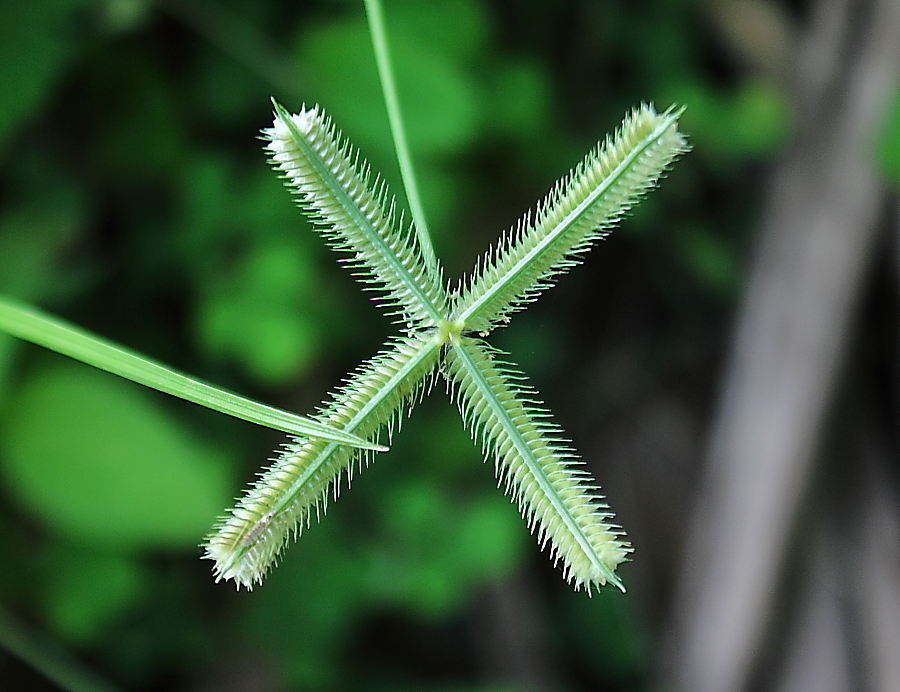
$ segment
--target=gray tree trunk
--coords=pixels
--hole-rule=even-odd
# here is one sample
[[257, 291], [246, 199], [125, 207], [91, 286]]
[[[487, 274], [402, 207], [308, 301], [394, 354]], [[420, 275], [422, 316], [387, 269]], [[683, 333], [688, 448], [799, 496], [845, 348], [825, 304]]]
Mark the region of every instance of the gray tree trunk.
[[[708, 451], [706, 476], [688, 538], [667, 651], [667, 676], [683, 688], [692, 692], [737, 692], [746, 689], [761, 647], [789, 535], [814, 456], [847, 341], [862, 281], [868, 268], [884, 197], [870, 162], [872, 141], [900, 77], [900, 1], [818, 0], [812, 9], [812, 21], [796, 58], [792, 89], [795, 100], [797, 139], [774, 176], [744, 302], [738, 318], [732, 354]], [[825, 621], [834, 614], [828, 602], [812, 599], [809, 612]]]

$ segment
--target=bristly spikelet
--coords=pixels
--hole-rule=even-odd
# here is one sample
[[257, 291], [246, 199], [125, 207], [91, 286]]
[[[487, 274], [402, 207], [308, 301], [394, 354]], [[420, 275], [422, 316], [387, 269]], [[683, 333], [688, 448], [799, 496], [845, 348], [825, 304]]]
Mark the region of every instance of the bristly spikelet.
[[[252, 589], [254, 583], [260, 583], [291, 536], [297, 537], [312, 518], [325, 512], [329, 491], [336, 497], [342, 475], [352, 476], [355, 461], [367, 465], [372, 453], [315, 438], [304, 440], [296, 439], [285, 448], [275, 462], [255, 483], [238, 502], [229, 515], [222, 517], [204, 543], [204, 557], [215, 561], [216, 579], [233, 579], [237, 585]], [[440, 355], [441, 345], [436, 339], [421, 335], [417, 338], [401, 338], [368, 362], [341, 387], [332, 400], [315, 418], [336, 428], [369, 439], [376, 437], [380, 429], [396, 420], [406, 407], [413, 404], [434, 371]]]
[[385, 183], [377, 178], [373, 182], [367, 162], [341, 135], [328, 117], [317, 106], [292, 116], [276, 103], [273, 127], [263, 131], [273, 165], [282, 172], [287, 187], [296, 195], [298, 203], [333, 247], [351, 253], [346, 261], [359, 279], [386, 292], [385, 305], [403, 321], [421, 327], [433, 326], [446, 315], [446, 297], [440, 272], [427, 272], [412, 226], [404, 222]]
[[452, 319], [463, 321], [470, 332], [486, 333], [506, 322], [510, 314], [522, 309], [553, 283], [554, 277], [576, 264], [594, 241], [605, 235], [646, 192], [657, 184], [658, 180], [675, 158], [689, 149], [685, 139], [677, 129], [677, 119], [681, 112], [670, 110], [660, 115], [650, 105], [644, 105], [627, 116], [615, 137], [596, 147], [571, 174], [557, 183], [533, 215], [527, 214], [514, 229], [505, 233], [496, 247], [479, 261], [474, 275], [461, 291], [452, 313]]
[[631, 550], [620, 529], [611, 522], [612, 516], [592, 479], [562, 436], [561, 429], [549, 420], [549, 413], [534, 400], [536, 392], [523, 382], [525, 377], [500, 360], [502, 354], [480, 340], [462, 336], [447, 353], [448, 374], [454, 388], [454, 398], [473, 437], [480, 442], [487, 459], [493, 456], [498, 482], [511, 495], [542, 548], [549, 542], [554, 563], [562, 560], [564, 577], [577, 590], [584, 587], [588, 592], [609, 582], [625, 591], [614, 571]]

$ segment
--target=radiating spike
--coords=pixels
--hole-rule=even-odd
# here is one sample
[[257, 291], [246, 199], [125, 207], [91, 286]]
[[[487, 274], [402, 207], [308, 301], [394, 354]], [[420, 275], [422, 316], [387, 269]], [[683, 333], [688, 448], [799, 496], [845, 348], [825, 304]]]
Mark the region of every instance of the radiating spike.
[[[439, 282], [441, 275], [407, 270], [423, 265], [417, 241], [404, 230], [403, 215], [397, 213], [394, 200], [383, 180], [377, 175], [370, 188], [370, 168], [359, 153], [340, 133], [332, 121], [316, 107], [291, 116], [276, 103], [276, 116], [272, 127], [263, 131], [273, 164], [283, 175], [291, 191], [297, 194], [297, 201], [334, 248], [354, 253], [355, 261], [350, 265], [360, 272], [359, 279], [376, 285], [378, 290], [387, 295], [387, 304], [403, 312], [409, 320], [425, 325], [433, 325], [446, 314], [445, 295]], [[353, 214], [353, 208], [361, 210], [362, 214]], [[312, 165], [313, 157], [322, 165]]]
[[[272, 466], [239, 501], [237, 507], [220, 519], [214, 531], [204, 542], [205, 557], [214, 560], [217, 579], [234, 579], [238, 585], [250, 588], [260, 581], [276, 559], [291, 535], [299, 535], [303, 527], [327, 511], [328, 496], [338, 499], [342, 476], [346, 474], [348, 485], [352, 479], [355, 465], [360, 472], [372, 457], [359, 450], [317, 439], [296, 440], [287, 446]], [[318, 419], [366, 438], [371, 439], [396, 416], [398, 411], [410, 405], [420, 384], [437, 365], [440, 349], [434, 338], [405, 338], [396, 340], [347, 380], [331, 402], [319, 410]]]
[[462, 317], [473, 331], [488, 334], [493, 328], [504, 325], [503, 318], [522, 308], [553, 283], [558, 275], [577, 263], [593, 242], [607, 233], [648, 189], [653, 187], [674, 159], [689, 148], [675, 125], [680, 112], [668, 111], [660, 116], [649, 106], [643, 106], [628, 115], [614, 138], [607, 138], [604, 144], [593, 149], [586, 158], [555, 184], [547, 196], [501, 237], [499, 245], [492, 248], [476, 262], [475, 269], [454, 303], [453, 319]]
[[[512, 500], [542, 549], [549, 544], [553, 561], [562, 563], [565, 575], [577, 585], [601, 585], [609, 581], [621, 586], [614, 574], [615, 567], [626, 558], [630, 549], [619, 528], [609, 523], [609, 510], [593, 489], [595, 485], [566, 445], [560, 444], [561, 432], [533, 403], [526, 409], [519, 397], [532, 402], [538, 399], [522, 375], [503, 362], [503, 356], [477, 339], [464, 337], [448, 353], [448, 377], [453, 383], [452, 398], [460, 409], [464, 422], [487, 456], [493, 456], [498, 485]], [[553, 488], [553, 497], [543, 490], [548, 485]]]

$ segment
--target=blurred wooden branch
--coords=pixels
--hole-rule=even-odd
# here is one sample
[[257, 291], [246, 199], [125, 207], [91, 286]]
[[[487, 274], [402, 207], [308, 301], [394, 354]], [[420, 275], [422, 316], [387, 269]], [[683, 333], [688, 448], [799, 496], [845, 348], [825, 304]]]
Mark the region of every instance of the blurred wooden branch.
[[486, 587], [480, 595], [474, 621], [482, 677], [500, 689], [509, 688], [523, 691], [554, 690], [563, 689], [565, 684], [553, 661], [545, 635], [544, 616], [536, 587], [527, 573], [522, 573]]
[[847, 615], [840, 581], [846, 573], [840, 561], [840, 547], [836, 538], [822, 524], [811, 538], [814, 546], [799, 592], [801, 601], [790, 635], [785, 643], [786, 659], [776, 689], [780, 692], [850, 692], [855, 688], [853, 684], [853, 666], [847, 640]]
[[900, 500], [885, 463], [892, 461], [881, 457], [870, 468], [865, 481], [864, 493], [862, 554], [860, 559], [857, 592], [854, 596], [859, 603], [860, 611], [861, 648], [864, 652], [864, 666], [867, 676], [863, 682], [869, 691], [884, 692], [900, 689], [900, 512]]
[[869, 162], [871, 139], [900, 76], [900, 4], [895, 0], [856, 3], [851, 0], [819, 0], [813, 7], [811, 27], [796, 58], [794, 81], [797, 140], [773, 179], [745, 301], [738, 317], [734, 346], [709, 447], [707, 475], [688, 539], [668, 651], [668, 675], [685, 689], [695, 692], [737, 692], [746, 688], [763, 636], [788, 536], [806, 480], [847, 341], [862, 280], [868, 268], [883, 196]]

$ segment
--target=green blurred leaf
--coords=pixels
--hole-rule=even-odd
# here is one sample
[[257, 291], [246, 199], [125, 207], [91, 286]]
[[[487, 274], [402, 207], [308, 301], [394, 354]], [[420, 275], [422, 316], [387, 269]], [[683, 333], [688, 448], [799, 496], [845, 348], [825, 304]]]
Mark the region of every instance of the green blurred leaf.
[[235, 60], [225, 59], [218, 51], [201, 49], [197, 61], [197, 66], [194, 78], [194, 86], [198, 107], [217, 123], [240, 126], [243, 121], [255, 114], [265, 114], [268, 109], [268, 99], [271, 95], [272, 85], [265, 82], [247, 66]]
[[473, 581], [495, 579], [510, 573], [522, 560], [527, 550], [527, 532], [523, 531], [522, 521], [506, 496], [497, 488], [493, 494], [475, 498], [473, 503], [460, 518], [459, 524], [451, 551], [453, 560], [460, 560], [465, 564]]
[[82, 229], [84, 222], [84, 204], [77, 190], [60, 183], [51, 190], [27, 200], [12, 208], [7, 207], [0, 219], [0, 293], [26, 300], [34, 300], [42, 297], [63, 295], [72, 275], [61, 267], [60, 256]]
[[55, 632], [70, 642], [83, 644], [99, 638], [110, 625], [140, 598], [146, 586], [141, 568], [133, 559], [117, 554], [96, 552], [82, 547], [64, 545], [56, 547], [49, 556], [51, 567], [48, 571], [49, 582], [46, 586], [42, 603], [46, 617]]
[[525, 533], [515, 510], [499, 491], [486, 495], [466, 495], [456, 499], [430, 476], [398, 482], [381, 491], [382, 530], [384, 534], [374, 546], [366, 572], [370, 589], [381, 599], [411, 607], [420, 615], [431, 618], [445, 617], [461, 607], [474, 584], [498, 578], [508, 573], [519, 563], [525, 547]]
[[265, 384], [279, 384], [302, 376], [320, 353], [325, 319], [333, 306], [332, 297], [324, 293], [321, 272], [316, 264], [320, 247], [310, 248], [314, 235], [283, 193], [283, 188], [262, 164], [250, 174], [234, 162], [210, 157], [199, 158], [186, 167], [179, 199], [182, 230], [175, 238], [196, 291], [192, 325], [199, 346], [215, 359], [237, 362], [252, 376]]
[[352, 628], [365, 604], [362, 567], [359, 558], [348, 549], [348, 536], [341, 534], [336, 522], [326, 522], [305, 532], [302, 546], [286, 554], [283, 562], [267, 579], [265, 586], [247, 604], [240, 617], [250, 625], [253, 642], [277, 661], [280, 677], [295, 688], [307, 690], [336, 689], [336, 681], [349, 672], [338, 663], [341, 645], [351, 636]]
[[[359, 18], [320, 26], [310, 30], [300, 42], [300, 58], [315, 79], [316, 96], [366, 154], [372, 159], [391, 160], [393, 149], [368, 30], [363, 20]], [[415, 157], [459, 151], [475, 137], [478, 119], [476, 95], [469, 80], [457, 64], [441, 53], [429, 50], [409, 35], [390, 35], [392, 57], [410, 146]]]
[[0, 73], [3, 83], [0, 93], [0, 150], [20, 122], [33, 113], [48, 96], [68, 61], [72, 58], [73, 36], [72, 13], [81, 7], [90, 4], [94, 0], [44, 0], [32, 2], [9, 1], [0, 3]]
[[763, 81], [748, 81], [743, 84], [736, 94], [732, 103], [732, 117], [737, 141], [734, 148], [741, 155], [757, 157], [770, 155], [776, 152], [786, 140], [793, 124], [791, 110], [785, 93], [771, 83]]
[[681, 125], [696, 143], [698, 151], [729, 158], [749, 158], [771, 156], [784, 144], [792, 127], [792, 115], [786, 94], [769, 82], [752, 80], [741, 83], [732, 93], [720, 93], [706, 83], [697, 79], [672, 86], [668, 92], [674, 101], [687, 106]]
[[12, 495], [60, 534], [93, 544], [130, 548], [183, 548], [195, 545], [229, 498], [231, 485], [228, 471], [219, 455], [191, 435], [140, 387], [88, 368], [71, 365], [44, 370], [27, 380], [9, 404], [1, 432], [2, 476]]
[[207, 351], [218, 357], [227, 356], [237, 359], [257, 378], [267, 383], [278, 383], [300, 376], [313, 362], [321, 347], [320, 329], [315, 312], [315, 268], [294, 243], [273, 239], [254, 246], [242, 257], [226, 280], [209, 291], [198, 307], [196, 328], [201, 343]]
[[617, 681], [640, 679], [647, 672], [645, 667], [648, 660], [647, 643], [639, 626], [634, 602], [630, 596], [602, 589], [589, 600], [574, 598], [568, 593], [564, 595], [560, 610], [563, 639], [570, 652], [578, 656], [583, 664], [596, 673], [601, 679]]
[[693, 225], [678, 229], [673, 235], [672, 239], [681, 258], [691, 272], [712, 292], [721, 296], [729, 297], [737, 294], [740, 286], [741, 272], [733, 250], [723, 239], [701, 226]]
[[486, 4], [475, 0], [433, 0], [424, 4], [418, 0], [395, 0], [384, 3], [389, 40], [393, 42], [398, 36], [417, 43], [430, 53], [442, 55], [460, 64], [467, 63], [481, 56], [487, 47], [490, 39], [490, 23]]
[[525, 61], [504, 61], [497, 66], [493, 72], [488, 74], [482, 95], [484, 100], [483, 107], [485, 124], [489, 132], [498, 136], [524, 138], [534, 137], [547, 130], [550, 119], [550, 105], [553, 101], [547, 78], [540, 66]]
[[100, 18], [104, 28], [113, 33], [133, 31], [141, 27], [151, 14], [152, 8], [151, 0], [102, 0]]
[[[84, 204], [79, 193], [60, 181], [56, 188], [5, 210], [0, 219], [0, 293], [30, 301], [48, 297], [59, 297], [67, 294], [78, 284], [76, 273], [60, 263], [60, 257], [81, 231], [84, 223]], [[5, 334], [0, 334], [0, 402], [6, 396], [8, 375], [18, 348], [17, 340]]]
[[188, 134], [189, 124], [181, 110], [190, 107], [182, 102], [182, 98], [165, 65], [155, 62], [148, 53], [131, 44], [114, 44], [90, 57], [96, 62], [89, 72], [91, 79], [81, 87], [78, 108], [90, 110], [82, 115], [90, 126], [90, 133], [96, 133], [86, 154], [91, 158], [91, 173], [103, 178], [105, 184], [126, 190], [130, 196], [139, 197], [149, 184], [163, 184], [179, 173], [193, 142]]

